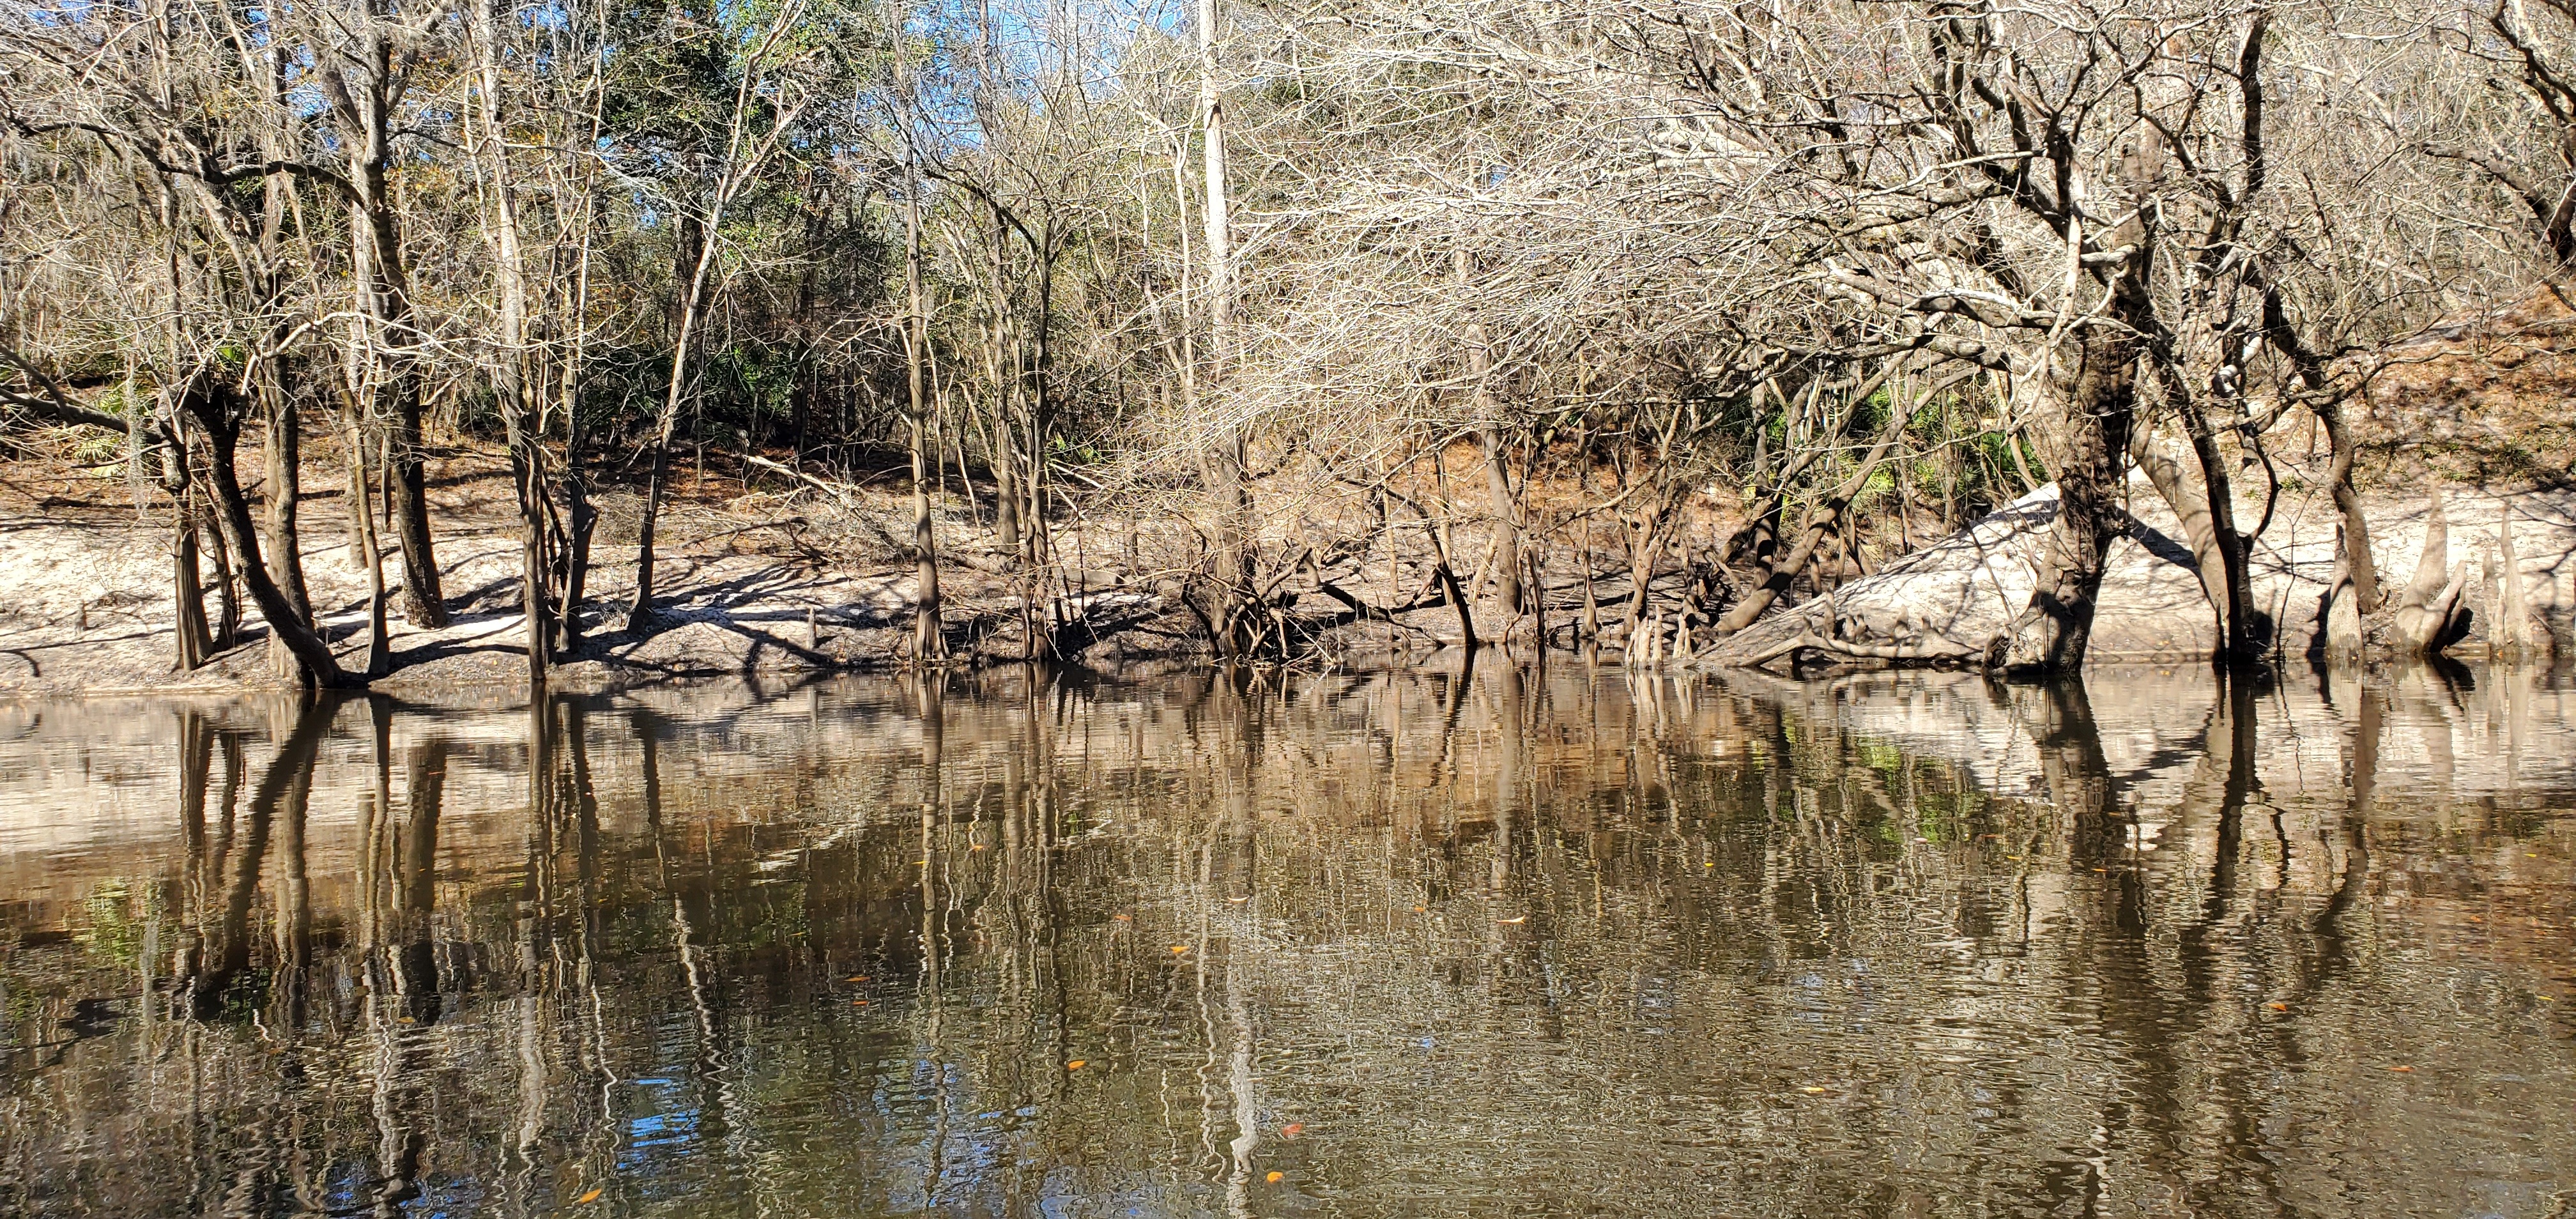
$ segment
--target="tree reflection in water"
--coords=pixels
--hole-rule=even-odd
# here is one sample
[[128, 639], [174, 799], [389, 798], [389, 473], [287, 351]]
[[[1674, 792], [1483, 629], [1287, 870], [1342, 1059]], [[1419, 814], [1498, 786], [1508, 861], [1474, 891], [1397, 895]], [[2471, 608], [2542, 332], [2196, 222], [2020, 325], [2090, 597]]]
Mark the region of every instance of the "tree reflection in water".
[[0, 748], [0, 848], [7, 1053], [0, 1209], [27, 1214], [552, 1212], [709, 1214], [1598, 1210], [1618, 1212], [2549, 1213], [2576, 1183], [2569, 963], [2576, 794], [2565, 684], [2523, 672], [2266, 681], [2148, 672], [2035, 688], [1924, 674], [1801, 684], [1516, 669], [1489, 657], [1458, 672], [1373, 675], [1184, 674], [1138, 684], [1023, 673], [842, 682], [775, 695], [734, 687], [554, 698], [494, 712], [343, 702], [45, 707]]

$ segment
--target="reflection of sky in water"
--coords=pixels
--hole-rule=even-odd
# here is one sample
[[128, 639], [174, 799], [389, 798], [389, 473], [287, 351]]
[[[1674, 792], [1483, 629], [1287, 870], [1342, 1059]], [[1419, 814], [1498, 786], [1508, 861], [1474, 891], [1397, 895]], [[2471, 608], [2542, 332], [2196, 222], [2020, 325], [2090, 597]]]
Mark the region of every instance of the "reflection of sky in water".
[[[196, 855], [178, 821], [174, 712], [158, 707], [107, 721], [62, 714], [0, 752], [0, 797], [82, 762], [116, 774], [114, 826], [81, 825], [76, 789], [43, 783], [50, 821], [0, 825], [10, 1042], [5, 1103], [44, 1133], [0, 1165], [0, 1194], [31, 1214], [216, 1212], [228, 1196], [357, 1215], [398, 1191], [404, 1214], [1051, 1214], [1562, 1212], [1962, 1213], [1967, 1198], [1996, 1211], [2542, 1215], [2576, 1180], [2574, 1016], [2576, 788], [2554, 686], [2385, 689], [2373, 806], [2349, 803], [2361, 706], [2286, 683], [2253, 700], [2245, 768], [2205, 676], [2095, 684], [2088, 709], [1931, 677], [1835, 692], [1596, 682], [1562, 672], [1507, 688], [1486, 668], [1474, 683], [1305, 677], [1248, 699], [1201, 684], [949, 694], [928, 847], [919, 694], [866, 681], [780, 698], [567, 703], [555, 710], [557, 785], [530, 815], [525, 712], [392, 718], [388, 819], [376, 820], [370, 730], [356, 709], [329, 724], [301, 837], [314, 958], [300, 1014], [277, 997], [289, 838], [248, 806], [293, 719], [237, 721], [239, 792], [226, 812], [218, 748]], [[223, 944], [237, 892], [248, 961], [221, 1012], [193, 1026], [169, 1012], [181, 944]], [[445, 779], [429, 857], [413, 858], [412, 778], [435, 759]], [[372, 990], [403, 959], [434, 962], [428, 1018]], [[146, 1187], [170, 1163], [194, 1183]]]

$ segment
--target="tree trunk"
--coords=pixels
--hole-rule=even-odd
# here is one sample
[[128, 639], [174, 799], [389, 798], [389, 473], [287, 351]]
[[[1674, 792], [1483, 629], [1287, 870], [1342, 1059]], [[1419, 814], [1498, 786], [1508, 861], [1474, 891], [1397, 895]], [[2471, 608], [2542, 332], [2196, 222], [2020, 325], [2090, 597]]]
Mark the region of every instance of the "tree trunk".
[[641, 633], [649, 623], [654, 601], [655, 532], [670, 473], [670, 447], [679, 408], [686, 390], [691, 343], [699, 323], [700, 299], [714, 243], [710, 240], [703, 243], [685, 289], [674, 344], [663, 406], [656, 433], [645, 505], [639, 527], [635, 590], [625, 627], [630, 634]]
[[2228, 573], [2211, 519], [2209, 496], [2189, 476], [2174, 453], [2154, 435], [2153, 427], [2134, 427], [2128, 453], [2183, 526], [2195, 563], [2195, 571], [2212, 612], [2212, 638], [2215, 650], [2223, 653], [2228, 639]]
[[[1226, 381], [1232, 352], [1231, 328], [1234, 288], [1223, 99], [1218, 87], [1217, 0], [1198, 0], [1196, 25], [1200, 63], [1199, 99], [1204, 125], [1203, 152], [1204, 192], [1203, 213], [1208, 331], [1203, 397], [1216, 395]], [[1244, 620], [1253, 596], [1254, 564], [1250, 549], [1251, 503], [1246, 474], [1245, 437], [1224, 402], [1215, 406], [1227, 418], [1215, 428], [1208, 465], [1215, 539], [1214, 576], [1219, 595], [1217, 652], [1231, 659], [1241, 652], [1246, 633]]]
[[227, 395], [221, 390], [197, 389], [188, 402], [207, 446], [209, 490], [213, 493], [217, 523], [233, 553], [239, 557], [238, 574], [273, 632], [282, 637], [304, 668], [306, 682], [331, 688], [355, 684], [338, 666], [327, 645], [292, 612], [261, 559], [257, 525], [234, 472], [238, 414], [216, 398]]
[[1479, 431], [1479, 441], [1485, 453], [1485, 469], [1489, 508], [1493, 518], [1492, 532], [1493, 564], [1496, 574], [1496, 597], [1501, 613], [1503, 637], [1509, 638], [1513, 625], [1526, 613], [1527, 605], [1521, 576], [1523, 561], [1518, 522], [1518, 508], [1508, 473], [1506, 450], [1494, 429], [1488, 428]]
[[[312, 621], [312, 606], [301, 560], [298, 520], [300, 507], [300, 424], [292, 399], [282, 384], [270, 383], [267, 391], [266, 480], [268, 487], [266, 542], [272, 577], [292, 612], [309, 626]], [[292, 673], [293, 657], [276, 634], [270, 637], [273, 662], [281, 674]]]
[[2513, 508], [2510, 500], [2501, 505], [2498, 529], [2498, 553], [2501, 583], [2501, 621], [2498, 625], [2504, 658], [2516, 660], [2545, 659], [2554, 654], [2555, 642], [2545, 622], [2529, 599], [2513, 535]]
[[925, 379], [928, 338], [922, 279], [923, 252], [919, 208], [920, 180], [913, 151], [907, 146], [905, 219], [907, 312], [905, 334], [907, 377], [907, 416], [913, 515], [912, 547], [916, 568], [915, 627], [911, 650], [913, 659], [926, 665], [946, 659], [934, 522], [929, 483], [936, 456], [932, 453]]
[[390, 671], [390, 648], [387, 618], [388, 588], [383, 576], [381, 549], [377, 529], [374, 490], [369, 481], [363, 432], [353, 428], [349, 443], [352, 456], [349, 474], [353, 500], [358, 506], [358, 537], [362, 560], [367, 576], [367, 642], [363, 672], [372, 679]]
[[174, 667], [180, 672], [192, 672], [203, 665], [211, 649], [211, 638], [204, 610], [202, 580], [198, 549], [198, 522], [191, 493], [183, 486], [174, 505], [172, 547], [174, 606]]
[[1640, 633], [1647, 609], [1657, 553], [1660, 549], [1660, 513], [1641, 512], [1635, 518], [1622, 520], [1628, 550], [1630, 597], [1624, 613], [1622, 644], [1624, 658], [1633, 660], [1640, 642]]
[[2045, 431], [2056, 440], [2055, 451], [2042, 454], [2056, 476], [2061, 498], [2031, 597], [2023, 612], [1987, 645], [1989, 660], [2010, 673], [2062, 674], [2080, 671], [2087, 650], [2109, 543], [2126, 528], [2119, 459], [2128, 446], [2139, 335], [2150, 312], [2144, 276], [2153, 252], [2139, 248], [2115, 275], [2109, 318], [2085, 328], [2053, 377], [2060, 387], [2045, 400], [2058, 408]]
[[212, 651], [218, 653], [231, 650], [238, 643], [243, 617], [232, 561], [222, 533], [210, 516], [200, 518], [199, 527], [206, 531], [200, 547], [201, 552], [211, 559], [214, 570], [218, 612], [212, 638]]
[[450, 623], [434, 553], [426, 496], [426, 468], [423, 450], [422, 410], [416, 377], [406, 372], [393, 385], [392, 433], [387, 462], [395, 526], [404, 575], [402, 609], [406, 619], [421, 629], [441, 629]]
[[2466, 583], [2466, 563], [2454, 565], [2449, 561], [2447, 520], [2442, 492], [2436, 485], [2428, 512], [2427, 531], [2413, 577], [2401, 594], [2389, 621], [2389, 644], [2402, 657], [2428, 657], [2439, 654], [2456, 635], [2460, 597]]
[[390, 190], [391, 145], [401, 74], [396, 71], [392, 36], [383, 0], [367, 0], [358, 35], [355, 80], [330, 94], [331, 105], [341, 115], [350, 189], [349, 220], [353, 275], [367, 345], [361, 355], [375, 371], [376, 401], [386, 407], [391, 429], [387, 455], [397, 534], [403, 551], [405, 617], [417, 626], [431, 630], [449, 625], [432, 544], [426, 493], [419, 378], [413, 361], [385, 350], [416, 344], [401, 242], [399, 207]]
[[526, 375], [528, 296], [513, 175], [501, 118], [502, 88], [499, 36], [493, 0], [475, 0], [471, 22], [478, 55], [480, 139], [489, 158], [487, 227], [493, 238], [499, 350], [491, 366], [492, 386], [504, 424], [521, 526], [521, 572], [524, 643], [529, 680], [540, 685], [546, 680], [553, 637], [548, 584], [547, 525], [549, 510], [544, 451], [530, 417], [532, 401]]
[[2221, 664], [2245, 664], [2257, 659], [2262, 648], [2261, 633], [2254, 622], [2247, 549], [2249, 540], [2235, 528], [2232, 482], [2226, 462], [2204, 408], [2168, 362], [2154, 361], [2164, 394], [2180, 411], [2201, 471], [2210, 543], [2219, 561], [2221, 584], [2209, 590], [2221, 612], [2222, 633], [2215, 639], [2215, 660]]

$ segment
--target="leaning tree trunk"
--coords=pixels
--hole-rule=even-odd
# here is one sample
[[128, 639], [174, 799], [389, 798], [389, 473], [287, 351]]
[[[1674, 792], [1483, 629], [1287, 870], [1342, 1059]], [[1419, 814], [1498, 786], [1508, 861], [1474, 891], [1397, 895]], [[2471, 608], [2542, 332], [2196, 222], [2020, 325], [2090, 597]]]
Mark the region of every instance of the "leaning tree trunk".
[[359, 685], [338, 666], [327, 644], [303, 621], [294, 615], [262, 559], [257, 526], [234, 469], [238, 431], [238, 412], [231, 409], [225, 390], [194, 389], [186, 405], [195, 417], [208, 460], [206, 481], [213, 496], [217, 525], [238, 561], [238, 575], [273, 632], [282, 638], [302, 666], [306, 683], [328, 687]]
[[221, 531], [210, 516], [199, 521], [206, 534], [200, 550], [211, 559], [214, 569], [218, 613], [213, 635], [213, 652], [226, 652], [237, 645], [243, 620], [240, 598], [230, 554]]
[[2172, 449], [2161, 441], [2150, 426], [2135, 426], [2130, 439], [2129, 455], [2183, 526], [2186, 542], [2192, 552], [2196, 575], [2211, 608], [2213, 639], [2223, 645], [2228, 636], [2227, 615], [2228, 569], [2212, 523], [2210, 498], [2190, 475]]
[[2217, 556], [2221, 580], [2207, 590], [2220, 611], [2220, 632], [2215, 638], [2214, 659], [2223, 664], [2252, 662], [2260, 652], [2261, 642], [2254, 624], [2247, 537], [2235, 527], [2232, 480], [2206, 411], [2169, 362], [2154, 360], [2160, 389], [2179, 411], [2200, 468], [2209, 544]]
[[711, 236], [702, 243], [691, 274], [685, 286], [662, 410], [655, 435], [652, 466], [638, 537], [635, 590], [625, 627], [629, 633], [641, 633], [649, 623], [654, 609], [655, 530], [670, 476], [670, 449], [678, 412], [686, 390], [691, 344], [700, 321], [701, 297], [715, 244]]

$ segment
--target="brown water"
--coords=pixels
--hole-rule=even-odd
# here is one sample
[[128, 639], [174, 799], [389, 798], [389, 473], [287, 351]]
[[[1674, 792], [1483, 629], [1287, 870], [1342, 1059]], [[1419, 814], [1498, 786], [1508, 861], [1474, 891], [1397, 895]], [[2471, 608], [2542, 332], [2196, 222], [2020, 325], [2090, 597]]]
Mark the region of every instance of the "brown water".
[[2415, 673], [2327, 690], [2311, 675], [2225, 690], [2200, 672], [2101, 673], [2086, 686], [2005, 689], [1942, 674], [1808, 684], [1652, 680], [1478, 671], [1269, 679], [853, 681], [801, 689], [676, 688], [496, 709], [97, 702], [0, 707], [0, 1213], [13, 1215], [488, 1214], [826, 1216], [888, 1214], [2568, 1215], [2576, 1201], [2576, 694], [2562, 676]]

